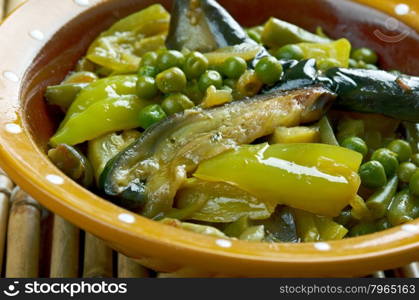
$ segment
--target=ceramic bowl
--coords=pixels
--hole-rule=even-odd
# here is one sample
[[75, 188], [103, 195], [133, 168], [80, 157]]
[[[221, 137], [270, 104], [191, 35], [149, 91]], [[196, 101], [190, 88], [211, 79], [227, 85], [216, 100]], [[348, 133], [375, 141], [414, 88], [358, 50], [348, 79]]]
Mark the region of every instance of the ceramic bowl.
[[[59, 0], [31, 0], [22, 5], [0, 26], [0, 164], [20, 186], [50, 210], [108, 242], [111, 247], [160, 271], [192, 270], [196, 276], [352, 276], [366, 274], [375, 270], [391, 268], [419, 259], [419, 220], [381, 232], [360, 237], [322, 243], [288, 244], [255, 243], [219, 239], [181, 230], [157, 223], [116, 206], [83, 188], [64, 175], [50, 162], [45, 154], [48, 140], [57, 126], [57, 116], [44, 104], [43, 95], [46, 86], [59, 83], [85, 52], [90, 42], [103, 30], [120, 18], [158, 1], [170, 9], [170, 1], [132, 0]], [[357, 0], [363, 4], [347, 0], [231, 0], [219, 1], [244, 25], [248, 26], [262, 23], [270, 16], [275, 16], [297, 24], [312, 31], [319, 25], [332, 37], [347, 37], [357, 46], [367, 46], [380, 53], [380, 65], [385, 68], [402, 70], [407, 73], [419, 75], [419, 17], [419, 5], [410, 1], [410, 6], [393, 1], [377, 0]]]

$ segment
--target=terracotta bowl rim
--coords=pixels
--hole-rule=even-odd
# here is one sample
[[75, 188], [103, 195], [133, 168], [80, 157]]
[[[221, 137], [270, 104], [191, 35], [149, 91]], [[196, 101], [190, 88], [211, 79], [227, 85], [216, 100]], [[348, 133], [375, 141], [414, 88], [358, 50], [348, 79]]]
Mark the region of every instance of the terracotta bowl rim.
[[[53, 165], [36, 145], [28, 129], [28, 125], [22, 116], [23, 108], [19, 99], [26, 73], [36, 55], [59, 28], [85, 11], [112, 0], [102, 0], [90, 1], [90, 5], [83, 5], [89, 1], [66, 0], [60, 1], [32, 0], [25, 3], [5, 20], [0, 27], [0, 44], [5, 46], [0, 48], [0, 57], [8, 57], [0, 67], [0, 165], [11, 177], [18, 184], [46, 207], [84, 229], [106, 240], [118, 250], [136, 258], [144, 256], [156, 257], [182, 265], [188, 264], [214, 270], [227, 265], [236, 271], [254, 268], [256, 273], [266, 270], [267, 274], [277, 273], [281, 270], [289, 270], [293, 275], [300, 271], [306, 274], [315, 274], [314, 269], [321, 268], [325, 272], [338, 269], [337, 264], [348, 263], [349, 273], [354, 274], [364, 267], [366, 272], [373, 270], [378, 262], [384, 265], [393, 266], [388, 260], [396, 259], [407, 262], [413, 259], [419, 259], [419, 219], [397, 227], [373, 234], [339, 241], [297, 244], [288, 244], [250, 243], [242, 241], [220, 239], [189, 232], [163, 225], [127, 211], [108, 202], [79, 186], [64, 175]], [[32, 25], [21, 22], [48, 5], [53, 10], [65, 11], [65, 16], [54, 14], [44, 14], [42, 24]], [[4, 43], [14, 33], [25, 29], [27, 33], [13, 40], [18, 43], [10, 46]], [[380, 7], [388, 11], [388, 7], [382, 3]], [[419, 30], [419, 23], [415, 28]]]

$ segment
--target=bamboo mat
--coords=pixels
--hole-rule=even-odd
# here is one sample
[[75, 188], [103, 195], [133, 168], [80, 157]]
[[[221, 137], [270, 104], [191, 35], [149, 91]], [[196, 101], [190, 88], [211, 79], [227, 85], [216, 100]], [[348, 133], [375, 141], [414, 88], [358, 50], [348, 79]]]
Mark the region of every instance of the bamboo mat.
[[[158, 274], [140, 265], [124, 255], [115, 252], [106, 246], [104, 242], [92, 235], [82, 231], [60, 217], [52, 214], [44, 208], [35, 200], [15, 185], [0, 168], [0, 277], [49, 277], [53, 278], [84, 277], [117, 277], [121, 278], [164, 277], [178, 277], [185, 276], [185, 274]], [[400, 269], [376, 272], [370, 276], [379, 278], [392, 277], [412, 277], [419, 278], [419, 263], [413, 263]], [[24, 0], [0, 0], [0, 20], [8, 13], [18, 6]], [[194, 277], [193, 274], [186, 274], [186, 277]]]

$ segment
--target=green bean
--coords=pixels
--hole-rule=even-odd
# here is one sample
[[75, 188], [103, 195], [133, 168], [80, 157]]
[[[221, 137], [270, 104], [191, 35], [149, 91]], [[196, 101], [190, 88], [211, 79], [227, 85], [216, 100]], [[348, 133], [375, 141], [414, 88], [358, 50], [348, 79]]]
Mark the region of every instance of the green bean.
[[394, 226], [407, 222], [419, 217], [419, 199], [416, 197], [410, 194], [409, 189], [404, 189], [395, 196], [389, 208], [387, 213], [387, 217], [390, 223]]
[[377, 225], [375, 223], [369, 222], [364, 222], [360, 223], [351, 228], [348, 234], [348, 236], [353, 237], [374, 233], [374, 232], [378, 231]]
[[419, 123], [415, 124], [416, 123], [407, 122], [403, 122], [403, 124], [406, 130], [406, 133], [407, 139], [410, 144], [412, 148], [413, 152], [417, 153], [419, 150]]
[[339, 146], [339, 144], [335, 136], [331, 125], [327, 116], [324, 116], [319, 122], [320, 139], [322, 143]]
[[258, 242], [262, 241], [265, 237], [265, 232], [264, 225], [256, 225], [258, 226], [253, 226], [246, 229], [244, 231], [239, 237], [240, 240], [245, 240], [249, 241]]
[[387, 209], [389, 206], [392, 199], [396, 192], [398, 184], [398, 180], [397, 176], [393, 176], [386, 185], [376, 191], [366, 202], [367, 206], [370, 211], [373, 218], [376, 219], [382, 218], [386, 213]]
[[249, 227], [249, 223], [248, 216], [244, 216], [233, 222], [229, 224], [225, 227], [224, 232], [227, 236], [232, 237], [237, 237], [237, 238]]

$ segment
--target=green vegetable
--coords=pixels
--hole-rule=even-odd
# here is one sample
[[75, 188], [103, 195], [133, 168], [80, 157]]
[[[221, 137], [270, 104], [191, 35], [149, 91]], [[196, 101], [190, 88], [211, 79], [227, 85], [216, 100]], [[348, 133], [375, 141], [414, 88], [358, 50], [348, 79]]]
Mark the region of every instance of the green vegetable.
[[220, 73], [214, 70], [208, 70], [203, 74], [201, 75], [198, 84], [201, 91], [204, 92], [212, 85], [219, 89], [222, 87], [223, 82]]
[[342, 143], [341, 146], [355, 151], [360, 153], [363, 155], [364, 159], [368, 152], [368, 147], [365, 142], [361, 138], [357, 137], [349, 137], [342, 141]]
[[56, 105], [60, 107], [63, 112], [66, 112], [82, 89], [88, 86], [88, 83], [73, 83], [71, 84], [64, 84], [52, 86], [48, 86], [46, 90], [45, 97], [48, 103], [52, 105]]
[[[246, 43], [236, 45], [222, 48], [204, 54], [209, 61], [209, 65], [215, 67], [219, 67], [223, 65], [228, 58], [235, 57], [239, 57], [247, 62], [253, 60], [257, 56], [258, 58], [264, 55], [264, 48], [259, 45], [252, 44]], [[258, 62], [258, 59], [254, 60]]]
[[240, 57], [236, 56], [234, 56], [229, 58], [223, 63], [223, 67], [222, 67], [224, 75], [232, 79], [237, 79], [245, 72], [247, 68], [247, 64], [245, 60]]
[[189, 80], [186, 87], [183, 92], [189, 99], [193, 101], [195, 105], [199, 105], [201, 103], [205, 93], [200, 90], [198, 82], [195, 80]]
[[332, 68], [336, 67], [340, 67], [341, 65], [341, 63], [337, 60], [333, 58], [325, 58], [321, 60], [320, 61], [317, 65], [318, 69], [322, 71], [325, 71]]
[[[154, 216], [171, 208], [175, 194], [184, 181], [187, 173], [195, 170], [199, 163], [221, 153], [234, 148], [238, 145], [251, 143], [257, 138], [271, 134], [276, 127], [285, 125], [289, 126], [301, 122], [309, 122], [318, 119], [323, 113], [322, 108], [334, 99], [334, 95], [323, 89], [314, 88], [286, 93], [275, 93], [263, 95], [242, 101], [236, 101], [226, 105], [213, 108], [207, 110], [200, 108], [183, 113], [176, 114], [148, 130], [137, 142], [120, 154], [108, 164], [102, 176], [102, 186], [106, 194], [113, 196], [121, 195], [135, 180], [142, 182], [148, 201], [143, 213], [148, 216]], [[160, 165], [159, 169], [146, 166], [153, 161]]]
[[250, 226], [248, 217], [246, 216], [242, 216], [244, 217], [241, 217], [235, 221], [227, 225], [224, 230], [223, 230], [226, 235], [230, 237], [235, 237], [237, 238]]
[[88, 159], [91, 164], [93, 168], [95, 177], [97, 182], [99, 182], [100, 175], [105, 167], [106, 163], [123, 150], [138, 138], [139, 138], [140, 134], [137, 130], [130, 130], [128, 131], [124, 131], [120, 134], [116, 133], [110, 133], [89, 141], [88, 146], [87, 153]]
[[316, 215], [306, 212], [302, 210], [295, 209], [294, 212], [297, 230], [298, 235], [302, 242], [310, 242], [319, 241], [320, 239], [320, 234], [315, 222], [315, 219]]
[[156, 97], [158, 95], [158, 91], [155, 80], [153, 77], [147, 76], [142, 76], [138, 79], [136, 87], [137, 89], [137, 94], [140, 98], [149, 99]]
[[[316, 59], [317, 65], [319, 69], [324, 70], [331, 66], [338, 67], [342, 67], [347, 68], [349, 64], [349, 58], [350, 54], [351, 46], [350, 42], [346, 39], [343, 38], [336, 41], [325, 43], [313, 44], [315, 43], [302, 43], [298, 44], [302, 50], [304, 59]], [[325, 67], [322, 69], [320, 68], [321, 64]]]
[[360, 236], [373, 233], [378, 231], [379, 230], [377, 224], [375, 223], [370, 222], [366, 221], [358, 224], [351, 228], [348, 235], [349, 237], [353, 237]]
[[419, 166], [419, 153], [415, 153], [417, 154], [412, 155], [411, 159], [413, 163], [417, 166]]
[[331, 125], [326, 115], [319, 121], [320, 139], [322, 143], [332, 145], [339, 146], [339, 144], [335, 136]]
[[178, 67], [180, 68], [184, 65], [185, 59], [184, 55], [180, 52], [175, 50], [169, 50], [167, 51], [162, 51], [158, 56], [156, 63], [157, 68], [162, 72], [163, 71], [174, 67]]
[[64, 143], [70, 145], [74, 145], [91, 140], [109, 132], [114, 132], [120, 130], [126, 130], [135, 128], [139, 126], [138, 119], [138, 115], [142, 108], [149, 103], [140, 99], [134, 95], [125, 95], [117, 98], [109, 98], [92, 104], [83, 112], [73, 115], [55, 134], [50, 140], [50, 143], [53, 147]]
[[410, 191], [414, 196], [418, 196], [419, 198], [419, 171], [416, 171], [412, 176], [409, 182], [409, 187]]
[[253, 222], [259, 225], [263, 225], [266, 233], [264, 240], [270, 242], [285, 242], [294, 243], [300, 241], [297, 233], [294, 212], [291, 208], [284, 206], [278, 206], [275, 211], [269, 219], [258, 221]]
[[156, 84], [160, 91], [167, 94], [180, 92], [186, 88], [187, 80], [185, 75], [183, 71], [177, 67], [173, 67], [162, 72], [157, 75], [156, 80]]
[[339, 121], [338, 128], [338, 132], [337, 136], [339, 141], [343, 141], [345, 139], [349, 137], [360, 137], [364, 136], [365, 129], [365, 125], [363, 120], [354, 119], [350, 118], [344, 118]]
[[235, 86], [235, 99], [242, 99], [246, 97], [251, 97], [257, 95], [263, 87], [263, 83], [256, 74], [257, 73], [253, 70], [249, 69], [243, 73], [237, 81], [236, 85]]
[[158, 56], [157, 52], [153, 51], [152, 51], [145, 53], [142, 57], [140, 63], [140, 67], [148, 66], [153, 67], [157, 67], [157, 62]]
[[390, 150], [397, 154], [398, 159], [400, 163], [405, 162], [409, 160], [412, 154], [412, 149], [408, 142], [403, 140], [398, 139], [391, 142], [387, 147]]
[[359, 171], [359, 174], [361, 178], [362, 185], [368, 188], [375, 189], [375, 188], [379, 188], [383, 186], [387, 183], [387, 179], [384, 167], [383, 166], [380, 162], [373, 160], [362, 164]]
[[190, 53], [186, 56], [186, 60], [183, 69], [188, 79], [195, 78], [199, 78], [207, 69], [209, 65], [208, 59], [203, 55], [199, 52], [194, 51]]
[[389, 178], [396, 174], [399, 164], [397, 157], [397, 154], [388, 149], [384, 148], [381, 148], [375, 151], [374, 151], [371, 157], [371, 160], [374, 160], [380, 162], [384, 168], [387, 176]]
[[256, 64], [255, 70], [256, 74], [261, 81], [266, 84], [272, 84], [279, 80], [283, 72], [282, 66], [280, 62], [276, 59], [274, 57], [268, 56], [263, 58]]
[[174, 114], [185, 110], [191, 108], [195, 106], [193, 102], [185, 95], [180, 93], [175, 93], [177, 94], [172, 94], [166, 97], [164, 101], [162, 102], [161, 106], [168, 116], [169, 115]]
[[372, 50], [368, 48], [357, 48], [359, 49], [354, 49], [351, 56], [354, 59], [358, 61], [362, 61], [368, 64], [376, 64], [378, 60], [378, 57], [376, 53]]
[[226, 152], [203, 162], [199, 165], [193, 176], [203, 180], [218, 182], [228, 182], [254, 195], [263, 201], [267, 201], [286, 205], [324, 216], [336, 216], [356, 195], [360, 182], [359, 178], [356, 172], [363, 158], [359, 153], [340, 147], [322, 144], [306, 143], [297, 143], [295, 144], [281, 144], [269, 145], [265, 144], [240, 146], [233, 151]]
[[[138, 52], [137, 45], [141, 47], [141, 43], [137, 42], [145, 37], [149, 37], [166, 33], [168, 31], [170, 15], [160, 4], [156, 4], [131, 15], [117, 22], [109, 29], [101, 34], [91, 45], [88, 50], [86, 57], [91, 61], [101, 66], [121, 73], [137, 71], [141, 60], [140, 56], [135, 53]], [[159, 48], [161, 45], [157, 45]]]
[[400, 180], [401, 181], [405, 183], [409, 183], [410, 179], [417, 169], [417, 166], [413, 163], [409, 162], [405, 162], [401, 164], [400, 165], [398, 169], [397, 174]]
[[73, 147], [65, 144], [61, 144], [54, 148], [50, 149], [48, 152], [48, 156], [51, 161], [62, 171], [71, 178], [86, 187], [92, 186], [93, 178], [93, 174], [92, 167], [89, 161], [82, 153]]
[[156, 104], [152, 104], [143, 108], [139, 113], [139, 126], [143, 128], [144, 129], [146, 129], [154, 124], [159, 122], [167, 117], [166, 113], [165, 112], [160, 105]]
[[177, 208], [185, 208], [196, 202], [200, 202], [204, 203], [200, 208], [192, 213], [187, 219], [217, 223], [227, 223], [236, 221], [240, 218], [245, 217], [254, 220], [267, 219], [274, 211], [276, 204], [269, 202], [264, 202], [252, 195], [230, 184], [221, 182], [211, 182], [194, 179], [189, 179], [178, 192], [176, 196]]
[[318, 36], [303, 29], [293, 24], [280, 20], [276, 18], [270, 18], [268, 22], [265, 24], [264, 29], [262, 33], [262, 42], [266, 45], [271, 48], [276, 48], [284, 46], [289, 44], [293, 44], [305, 42], [310, 43], [327, 43], [331, 41], [330, 39]]
[[265, 237], [265, 232], [264, 225], [259, 225], [257, 226], [253, 226], [246, 229], [245, 230], [239, 237], [240, 240], [245, 240], [254, 242], [258, 242], [262, 241]]
[[389, 208], [387, 213], [387, 217], [390, 223], [394, 226], [407, 222], [411, 221], [418, 217], [419, 217], [419, 198], [416, 197], [410, 194], [408, 189], [404, 189], [404, 190], [398, 193], [394, 198]]
[[165, 218], [160, 221], [160, 222], [164, 224], [172, 226], [178, 228], [193, 232], [219, 238], [227, 238], [227, 236], [222, 232], [216, 228], [211, 226], [201, 225], [186, 222], [182, 222], [178, 220], [169, 218]]
[[141, 66], [138, 71], [138, 75], [139, 77], [144, 76], [149, 76], [154, 78], [158, 73], [159, 73], [157, 68], [153, 66]]
[[387, 184], [376, 191], [366, 202], [367, 206], [370, 211], [373, 218], [376, 219], [382, 218], [385, 214], [391, 202], [391, 201], [397, 190], [398, 180], [396, 175], [389, 180]]
[[291, 45], [286, 45], [280, 48], [275, 52], [275, 56], [277, 59], [288, 60], [301, 60], [304, 58], [304, 54], [301, 48], [298, 44], [289, 44]]
[[404, 126], [406, 130], [406, 134], [407, 140], [411, 146], [413, 152], [415, 152], [415, 153], [419, 151], [419, 123], [417, 124], [409, 122], [403, 122], [403, 126]]

